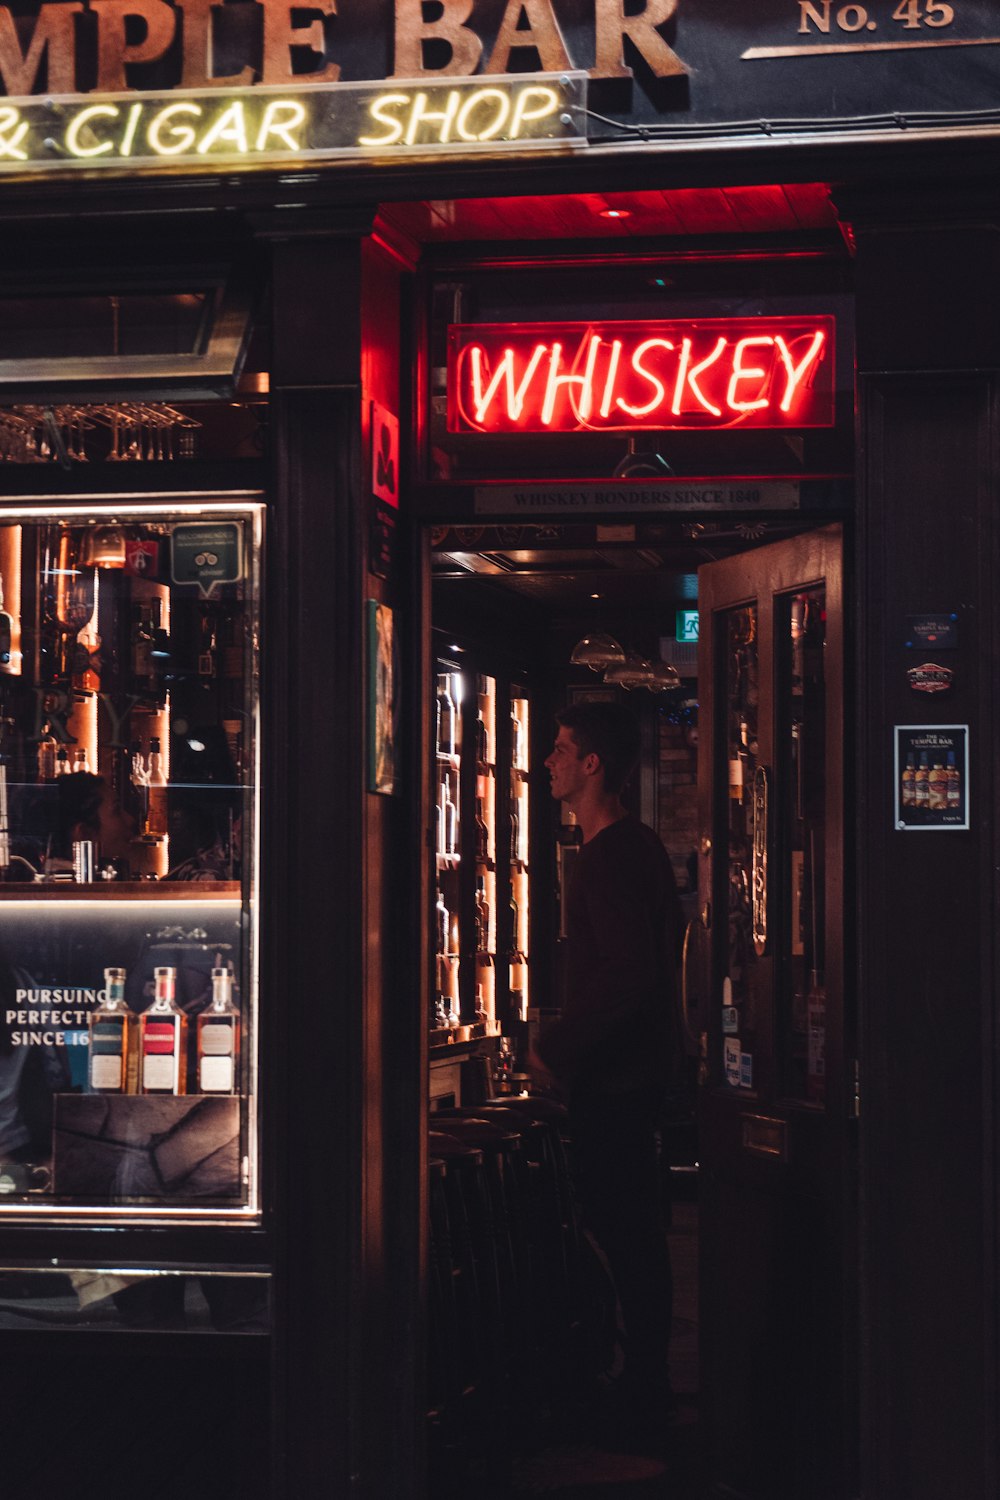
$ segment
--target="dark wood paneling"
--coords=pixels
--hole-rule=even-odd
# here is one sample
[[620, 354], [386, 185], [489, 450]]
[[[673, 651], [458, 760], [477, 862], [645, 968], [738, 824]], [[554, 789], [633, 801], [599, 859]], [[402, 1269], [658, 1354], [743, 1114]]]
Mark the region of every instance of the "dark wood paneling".
[[[996, 498], [989, 470], [991, 413], [989, 379], [937, 376], [872, 378], [861, 385], [866, 487], [862, 554], [858, 828], [859, 910], [863, 1054], [862, 1153], [864, 1220], [866, 1466], [870, 1493], [889, 1500], [939, 1500], [944, 1494], [979, 1500], [992, 1496], [994, 1429], [986, 1398], [994, 1380], [995, 1334], [989, 1319], [995, 1270], [990, 1252], [993, 1166], [985, 1135], [995, 1083], [991, 1050], [993, 994], [989, 936], [996, 922], [991, 830], [995, 792], [995, 697], [989, 651], [995, 626]], [[893, 826], [892, 725], [928, 722], [970, 724], [972, 825], [968, 832], [897, 832]], [[909, 691], [904, 671], [918, 659], [904, 648], [906, 615], [941, 609], [958, 612], [960, 644], [947, 663], [955, 668], [955, 689], [947, 698], [927, 700]]]
[[361, 1227], [361, 1164], [370, 1116], [363, 1087], [364, 992], [363, 909], [360, 875], [363, 853], [363, 655], [359, 521], [360, 460], [360, 244], [319, 240], [274, 246], [275, 367], [272, 377], [274, 484], [268, 536], [266, 743], [270, 795], [264, 806], [265, 931], [262, 958], [264, 1107], [274, 1126], [268, 1176], [276, 1233], [276, 1493], [287, 1500], [349, 1491], [359, 1457], [355, 1437], [362, 1391], [360, 1314], [364, 1273]]

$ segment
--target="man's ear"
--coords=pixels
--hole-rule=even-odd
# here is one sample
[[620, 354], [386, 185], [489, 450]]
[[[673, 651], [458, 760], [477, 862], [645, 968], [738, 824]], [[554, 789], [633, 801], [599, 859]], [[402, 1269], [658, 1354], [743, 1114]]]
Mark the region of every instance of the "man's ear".
[[598, 771], [602, 769], [602, 762], [596, 752], [589, 752], [585, 758], [583, 763], [583, 767], [586, 774], [591, 775], [595, 775]]

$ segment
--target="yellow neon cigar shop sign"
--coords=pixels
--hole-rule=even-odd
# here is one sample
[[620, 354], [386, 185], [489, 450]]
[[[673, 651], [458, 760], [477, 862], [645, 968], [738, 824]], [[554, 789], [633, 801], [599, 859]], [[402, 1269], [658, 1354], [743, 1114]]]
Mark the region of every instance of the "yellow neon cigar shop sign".
[[584, 118], [586, 79], [584, 74], [536, 75], [509, 77], [361, 84], [319, 84], [295, 88], [202, 89], [0, 99], [0, 173], [46, 169], [144, 169], [182, 165], [185, 169], [272, 163], [314, 163], [342, 158], [385, 158], [455, 152], [585, 145]]

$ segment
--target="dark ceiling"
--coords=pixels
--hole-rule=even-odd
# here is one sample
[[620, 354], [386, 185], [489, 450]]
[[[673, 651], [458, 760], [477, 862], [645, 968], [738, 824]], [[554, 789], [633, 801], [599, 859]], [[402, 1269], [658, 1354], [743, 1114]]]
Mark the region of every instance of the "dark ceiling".
[[467, 199], [385, 204], [380, 213], [385, 226], [420, 244], [451, 244], [465, 242], [598, 238], [627, 242], [635, 239], [697, 237], [836, 231], [839, 224], [825, 184], [787, 184], [779, 185], [617, 193]]

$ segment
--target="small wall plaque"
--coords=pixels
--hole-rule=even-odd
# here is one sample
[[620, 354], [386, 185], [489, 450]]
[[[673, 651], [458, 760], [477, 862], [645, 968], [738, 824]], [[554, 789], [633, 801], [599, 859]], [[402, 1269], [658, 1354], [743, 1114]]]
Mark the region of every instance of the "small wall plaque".
[[954, 675], [953, 669], [931, 662], [925, 662], [907, 670], [907, 677], [912, 691], [928, 694], [936, 694], [949, 691], [953, 683]]
[[752, 1115], [744, 1115], [741, 1120], [743, 1149], [753, 1154], [774, 1158], [783, 1161], [788, 1160], [788, 1146], [787, 1123], [784, 1119]]
[[957, 613], [949, 613], [914, 615], [906, 616], [906, 635], [905, 644], [908, 649], [926, 649], [933, 646], [936, 650], [956, 648], [958, 644]]
[[768, 928], [768, 849], [769, 789], [768, 774], [765, 767], [758, 766], [754, 775], [752, 795], [753, 799], [753, 835], [751, 892], [752, 914], [752, 933], [755, 952], [762, 956], [767, 950]]

